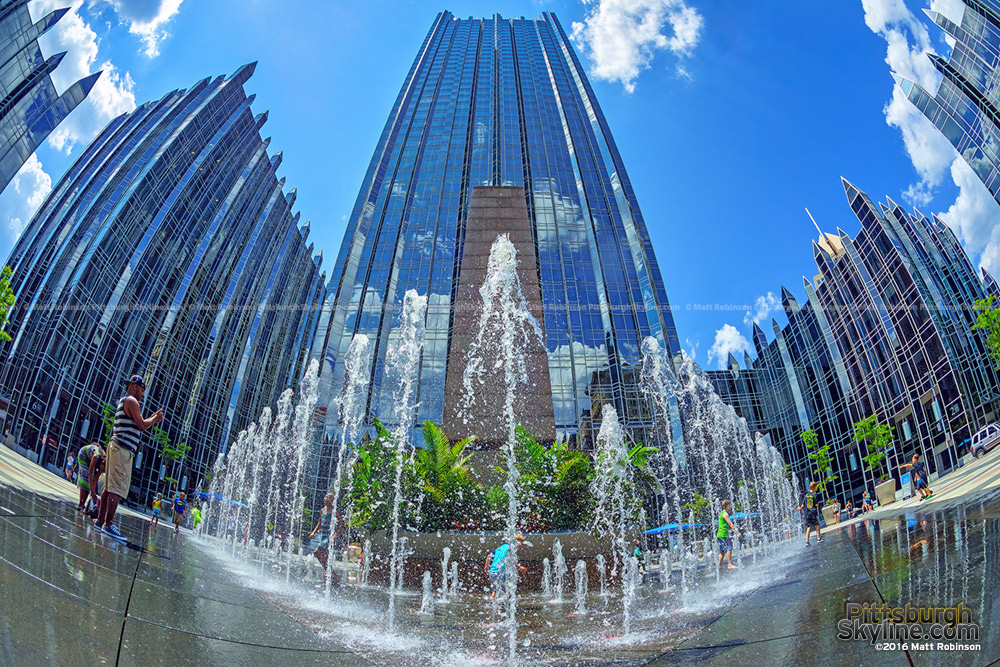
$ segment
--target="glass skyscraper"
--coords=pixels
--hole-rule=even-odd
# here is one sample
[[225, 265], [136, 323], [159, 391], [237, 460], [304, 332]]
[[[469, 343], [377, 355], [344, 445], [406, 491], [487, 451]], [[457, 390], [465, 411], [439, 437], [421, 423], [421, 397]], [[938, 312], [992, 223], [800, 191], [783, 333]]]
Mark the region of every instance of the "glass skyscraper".
[[943, 134], [954, 146], [983, 182], [995, 198], [1000, 202], [1000, 59], [1000, 2], [996, 0], [961, 0], [965, 10], [959, 24], [954, 23], [939, 12], [927, 11], [933, 21], [956, 41], [948, 60], [933, 54], [928, 55], [943, 78], [936, 93], [929, 92], [913, 81], [894, 75], [904, 94]]
[[718, 393], [747, 419], [750, 428], [768, 434], [803, 480], [815, 477], [800, 434], [808, 429], [817, 432], [820, 446], [831, 445], [836, 479], [827, 489], [832, 495], [856, 500], [877, 481], [864, 467], [865, 446], [853, 442], [853, 423], [872, 415], [895, 428], [896, 446], [889, 453], [888, 472], [899, 480], [898, 466], [919, 452], [933, 474], [953, 470], [967, 451], [966, 440], [982, 426], [1000, 418], [1000, 379], [986, 352], [984, 335], [971, 329], [977, 319], [972, 304], [997, 290], [995, 281], [984, 271], [981, 280], [952, 231], [937, 218], [908, 212], [893, 201], [877, 204], [851, 183], [843, 181], [848, 201], [862, 228], [854, 237], [843, 231], [822, 234], [812, 249], [819, 273], [812, 281], [803, 280], [808, 299], [801, 307], [789, 290], [782, 288], [782, 302], [789, 322], [784, 328], [773, 322], [774, 339], [768, 342], [762, 329], [754, 324], [755, 359], [741, 364], [731, 357], [728, 370], [709, 372]]
[[[370, 360], [369, 412], [389, 420], [385, 357], [406, 289], [428, 296], [426, 338], [420, 370], [418, 419], [440, 423], [446, 411], [445, 385], [456, 310], [464, 306], [458, 287], [472, 190], [478, 186], [514, 187], [522, 190], [535, 258], [523, 254], [538, 276], [555, 434], [586, 446], [592, 436], [595, 406], [610, 401], [631, 425], [642, 419], [641, 396], [636, 381], [644, 336], [655, 336], [675, 356], [680, 350], [662, 279], [638, 203], [606, 119], [564, 29], [551, 11], [536, 19], [493, 17], [462, 20], [444, 11], [436, 17], [400, 89], [363, 180], [334, 268], [314, 353], [323, 357], [320, 404], [332, 405], [344, 382], [344, 358], [353, 335], [364, 332], [373, 342]], [[331, 410], [328, 437], [337, 429]]]
[[58, 95], [50, 76], [66, 53], [56, 54], [47, 59], [43, 57], [36, 40], [60, 20], [68, 9], [55, 10], [33, 24], [28, 9], [29, 0], [0, 0], [0, 191], [4, 188], [36, 149], [65, 117], [87, 96], [100, 74], [94, 73], [73, 84], [62, 95]]
[[156, 446], [140, 451], [132, 491], [141, 499], [169, 475], [190, 491], [227, 441], [273, 403], [284, 388], [299, 383], [325, 294], [325, 278], [294, 207], [295, 195], [276, 174], [282, 155], [268, 155], [269, 141], [259, 135], [268, 113], [254, 113], [243, 86], [255, 69], [251, 63], [228, 77], [207, 78], [184, 90], [176, 90], [113, 120], [85, 149], [53, 189], [15, 245], [8, 261], [17, 301], [7, 328], [14, 341], [0, 345], [0, 394], [6, 414], [5, 425], [28, 452], [49, 461], [92, 440], [102, 440], [101, 408], [122, 396], [122, 379], [139, 372], [147, 381], [146, 412], [163, 407], [166, 417], [161, 426], [172, 441], [193, 447], [183, 466], [160, 458]]

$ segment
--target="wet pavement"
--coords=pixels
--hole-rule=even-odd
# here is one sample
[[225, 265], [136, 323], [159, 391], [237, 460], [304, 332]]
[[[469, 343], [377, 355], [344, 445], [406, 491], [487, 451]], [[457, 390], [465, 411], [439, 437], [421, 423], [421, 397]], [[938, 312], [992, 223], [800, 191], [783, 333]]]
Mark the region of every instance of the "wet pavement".
[[[433, 618], [418, 618], [419, 595], [406, 596], [401, 606], [403, 617], [393, 630], [384, 626], [384, 593], [348, 587], [327, 601], [312, 581], [284, 583], [286, 574], [271, 572], [268, 563], [229, 566], [223, 549], [184, 532], [176, 539], [164, 523], [153, 536], [142, 518], [122, 516], [122, 530], [133, 544], [131, 548], [97, 533], [71, 502], [22, 488], [0, 470], [0, 665], [230, 665], [487, 664], [505, 661], [495, 618], [480, 592], [466, 592], [460, 601], [439, 605]], [[1000, 652], [1000, 558], [1000, 488], [992, 488], [891, 514], [825, 533], [824, 543], [806, 548], [798, 542], [784, 546], [771, 560], [754, 565], [745, 558], [742, 569], [715, 581], [714, 573], [686, 596], [647, 587], [636, 608], [632, 635], [621, 639], [615, 606], [592, 594], [585, 617], [572, 616], [572, 602], [554, 605], [536, 594], [519, 601], [519, 636], [529, 643], [518, 650], [521, 664], [894, 665], [990, 665]], [[977, 650], [878, 650], [867, 642], [838, 640], [836, 628], [848, 602], [968, 607], [981, 632]]]

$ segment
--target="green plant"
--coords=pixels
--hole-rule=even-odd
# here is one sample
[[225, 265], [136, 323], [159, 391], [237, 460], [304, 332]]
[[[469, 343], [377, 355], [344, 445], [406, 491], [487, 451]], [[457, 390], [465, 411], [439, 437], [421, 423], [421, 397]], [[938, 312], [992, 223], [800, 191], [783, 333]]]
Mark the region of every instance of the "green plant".
[[993, 307], [994, 295], [986, 299], [976, 301], [973, 307], [978, 319], [971, 329], [984, 331], [986, 335], [986, 341], [987, 351], [996, 368], [1000, 370], [1000, 307]]
[[[593, 499], [590, 490], [590, 483], [593, 477], [593, 468], [587, 455], [577, 450], [572, 450], [563, 442], [557, 441], [548, 446], [538, 443], [526, 429], [518, 426], [515, 447], [516, 464], [518, 471], [518, 491], [525, 527], [531, 530], [554, 530], [579, 528], [587, 524], [593, 509]], [[505, 474], [505, 470], [497, 469], [498, 473]]]
[[681, 509], [693, 514], [694, 522], [702, 524], [711, 524], [713, 518], [709, 499], [698, 492], [694, 492], [693, 497], [691, 501], [682, 505]]
[[868, 470], [875, 474], [876, 470], [881, 471], [880, 481], [885, 481], [889, 478], [885, 468], [884, 461], [888, 450], [894, 445], [894, 427], [878, 423], [876, 415], [872, 415], [854, 424], [854, 441], [867, 443], [868, 453], [863, 459]]
[[103, 442], [107, 443], [110, 439], [113, 432], [114, 424], [115, 420], [116, 406], [110, 403], [105, 403], [102, 407], [102, 415], [101, 420], [103, 427], [102, 443]]
[[12, 270], [9, 266], [5, 266], [0, 274], [0, 340], [8, 342], [12, 340], [10, 336], [5, 330], [6, 325], [9, 317], [9, 313], [15, 302], [15, 295], [10, 286], [10, 279], [12, 275]]
[[152, 437], [159, 447], [162, 457], [174, 461], [183, 461], [192, 447], [184, 443], [172, 444], [167, 432], [157, 427], [154, 427]]
[[825, 491], [825, 484], [838, 478], [831, 473], [832, 468], [833, 458], [830, 453], [831, 448], [830, 445], [819, 446], [819, 441], [818, 434], [811, 430], [802, 432], [801, 437], [805, 444], [809, 458], [813, 461], [814, 467], [813, 471], [817, 477], [817, 484], [820, 491]]
[[[394, 435], [389, 432], [379, 420], [375, 419], [376, 437], [360, 442], [355, 446], [357, 459], [351, 471], [350, 493], [352, 508], [350, 515], [350, 525], [361, 528], [369, 533], [388, 528], [391, 520], [393, 483], [398, 456], [396, 451]], [[404, 505], [401, 509], [404, 513], [402, 525], [409, 525], [409, 499], [413, 498], [413, 466], [404, 460], [402, 482]]]
[[464, 452], [474, 438], [470, 437], [452, 444], [440, 426], [426, 420], [422, 428], [426, 447], [416, 450], [413, 461], [413, 473], [416, 489], [423, 494], [415, 519], [417, 529], [427, 531], [455, 528], [479, 528], [486, 503], [486, 491], [470, 477], [466, 466], [472, 455]]

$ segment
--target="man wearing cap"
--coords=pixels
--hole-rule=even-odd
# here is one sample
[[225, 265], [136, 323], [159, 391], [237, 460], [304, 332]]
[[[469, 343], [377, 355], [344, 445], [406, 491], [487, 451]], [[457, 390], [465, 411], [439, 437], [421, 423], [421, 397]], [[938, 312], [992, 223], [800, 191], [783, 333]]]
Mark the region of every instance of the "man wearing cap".
[[98, 516], [95, 524], [97, 528], [118, 539], [124, 539], [120, 531], [112, 522], [120, 499], [128, 496], [130, 487], [133, 462], [138, 446], [141, 432], [162, 421], [164, 415], [161, 408], [147, 419], [143, 418], [139, 403], [144, 398], [145, 386], [143, 378], [138, 375], [133, 375], [126, 381], [126, 394], [120, 398], [115, 414], [112, 434], [107, 448], [106, 481], [101, 497]]

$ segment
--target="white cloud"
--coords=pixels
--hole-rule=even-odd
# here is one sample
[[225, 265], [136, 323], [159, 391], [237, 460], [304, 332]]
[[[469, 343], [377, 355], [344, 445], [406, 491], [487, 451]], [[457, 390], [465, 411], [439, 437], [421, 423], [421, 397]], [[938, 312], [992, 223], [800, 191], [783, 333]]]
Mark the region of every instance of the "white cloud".
[[[979, 258], [980, 265], [993, 272], [1000, 268], [1000, 229], [996, 224], [998, 214], [996, 202], [966, 162], [957, 153], [953, 146], [922, 113], [909, 102], [897, 85], [893, 90], [891, 101], [884, 108], [886, 122], [901, 131], [905, 149], [920, 179], [903, 192], [904, 199], [913, 205], [928, 206], [933, 200], [936, 189], [948, 174], [960, 191], [957, 198], [947, 211], [939, 215], [940, 219], [952, 228], [970, 255]], [[931, 93], [937, 92], [941, 79], [926, 54], [932, 51], [928, 30], [915, 14], [911, 13], [902, 0], [862, 0], [866, 25], [887, 41], [886, 62], [893, 71], [916, 82]], [[955, 22], [961, 22], [964, 5], [957, 0], [933, 0], [930, 6]]]
[[166, 31], [165, 26], [178, 12], [183, 0], [108, 0], [119, 16], [122, 22], [128, 26], [129, 32], [139, 37], [145, 47], [144, 52], [147, 57], [152, 58], [158, 57], [160, 44], [171, 35]]
[[685, 338], [685, 348], [681, 348], [684, 356], [696, 361], [697, 350], [700, 345], [700, 341], [697, 339], [693, 340], [690, 338]]
[[782, 310], [783, 308], [781, 301], [774, 293], [769, 291], [766, 295], [757, 297], [752, 310], [747, 310], [744, 319], [744, 324], [749, 328], [755, 322], [759, 323], [766, 322], [769, 317], [774, 313]]
[[[887, 48], [885, 61], [893, 72], [912, 80], [928, 90], [936, 91], [941, 78], [926, 55], [932, 51], [930, 38], [927, 28], [906, 6], [902, 0], [862, 0], [866, 26], [886, 40]], [[933, 190], [940, 185], [947, 168], [954, 159], [955, 152], [949, 143], [919, 111], [911, 105], [897, 86], [883, 110], [887, 124], [902, 131], [904, 146], [920, 178], [919, 182], [910, 185], [903, 194], [904, 200], [917, 205], [927, 205], [933, 198]]]
[[[39, 41], [45, 53], [50, 54], [66, 51], [67, 55], [51, 77], [60, 93], [80, 79], [99, 69], [103, 72], [86, 99], [50, 134], [49, 143], [54, 149], [69, 154], [77, 144], [88, 143], [112, 118], [135, 109], [134, 83], [128, 72], [121, 72], [110, 60], [97, 67], [99, 40], [93, 29], [82, 19], [78, 11], [83, 0], [76, 0], [67, 14]], [[30, 8], [33, 17], [40, 17], [66, 4], [60, 0], [35, 0]]]
[[996, 201], [969, 165], [963, 159], [956, 159], [951, 166], [951, 176], [960, 189], [958, 197], [948, 210], [939, 215], [940, 220], [954, 230], [970, 255], [979, 256], [979, 264], [987, 268], [993, 276], [1000, 275], [1000, 227], [997, 223], [1000, 215]]
[[[658, 51], [667, 50], [679, 58], [688, 57], [699, 42], [704, 22], [700, 13], [682, 0], [582, 0], [587, 7], [584, 22], [573, 22], [571, 37], [576, 45], [592, 64], [590, 74], [593, 78], [622, 83], [627, 92], [634, 92], [636, 79], [642, 71], [649, 68]], [[676, 68], [679, 75], [689, 78], [687, 71], [681, 64]]]
[[0, 197], [0, 215], [16, 240], [52, 189], [52, 179], [44, 170], [42, 164], [36, 155], [32, 154], [11, 181]]
[[750, 347], [748, 340], [733, 326], [725, 323], [716, 333], [714, 342], [708, 351], [708, 364], [717, 363], [719, 369], [725, 369], [730, 352], [742, 359], [742, 353]]

